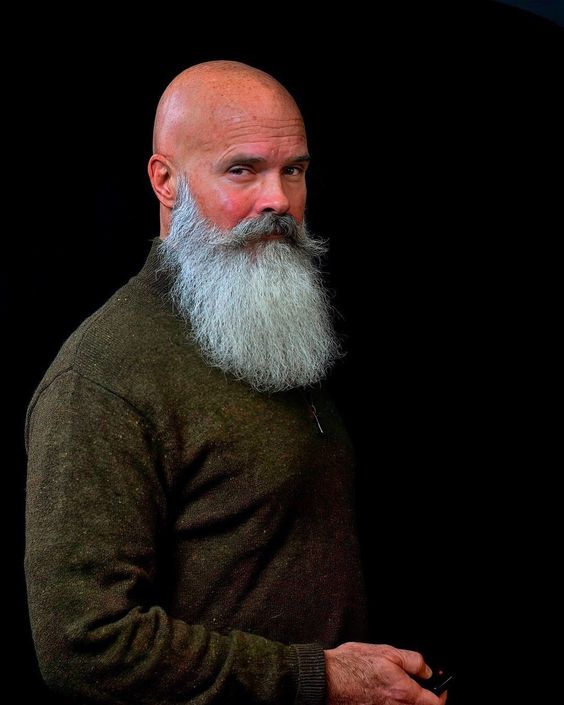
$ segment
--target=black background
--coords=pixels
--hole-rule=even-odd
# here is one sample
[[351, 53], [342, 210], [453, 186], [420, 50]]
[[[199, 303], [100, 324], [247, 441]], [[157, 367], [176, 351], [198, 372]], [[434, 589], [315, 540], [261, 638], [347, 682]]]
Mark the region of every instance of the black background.
[[24, 413], [32, 392], [67, 335], [144, 263], [149, 239], [158, 234], [158, 209], [146, 176], [154, 109], [162, 91], [176, 73], [198, 61], [220, 58], [242, 60], [270, 72], [289, 88], [303, 109], [313, 161], [309, 178], [309, 223], [314, 231], [331, 237], [329, 275], [348, 352], [331, 381], [358, 455], [358, 518], [366, 570], [373, 640], [422, 650], [430, 662], [450, 665], [460, 674], [449, 703], [475, 702], [477, 645], [489, 642], [491, 625], [480, 616], [495, 603], [495, 559], [483, 535], [498, 498], [492, 486], [504, 481], [519, 448], [511, 429], [524, 384], [520, 370], [529, 333], [534, 334], [536, 293], [544, 285], [543, 260], [558, 232], [554, 218], [561, 193], [563, 111], [557, 93], [562, 90], [563, 30], [545, 20], [490, 1], [376, 8], [369, 19], [353, 11], [333, 16], [328, 10], [307, 25], [283, 7], [274, 19], [254, 15], [254, 26], [220, 11], [213, 21], [156, 16], [153, 26], [119, 25], [112, 16], [77, 19], [71, 32], [60, 28], [24, 42], [35, 69], [25, 70], [12, 57], [6, 147], [14, 150], [9, 228], [5, 232], [2, 287], [8, 366], [6, 436], [9, 445], [8, 536], [12, 563], [8, 603], [13, 621], [14, 667], [24, 674], [19, 698], [38, 697], [46, 704], [59, 702], [43, 690], [33, 653], [27, 617], [22, 563], [25, 489]]

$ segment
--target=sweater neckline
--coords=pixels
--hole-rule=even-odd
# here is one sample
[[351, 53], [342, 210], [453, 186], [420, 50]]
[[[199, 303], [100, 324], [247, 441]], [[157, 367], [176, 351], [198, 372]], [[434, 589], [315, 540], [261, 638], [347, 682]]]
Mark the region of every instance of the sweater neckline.
[[151, 247], [144, 265], [137, 275], [133, 279], [133, 281], [144, 286], [161, 295], [166, 295], [170, 293], [172, 282], [171, 272], [164, 266], [161, 258], [160, 249], [162, 241], [159, 237], [155, 237], [152, 241]]

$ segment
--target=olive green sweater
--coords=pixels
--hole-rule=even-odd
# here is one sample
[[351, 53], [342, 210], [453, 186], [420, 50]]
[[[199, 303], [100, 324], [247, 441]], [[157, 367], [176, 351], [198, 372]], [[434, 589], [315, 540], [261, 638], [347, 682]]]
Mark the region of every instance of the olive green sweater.
[[334, 408], [322, 388], [263, 395], [205, 363], [167, 297], [167, 279], [160, 271], [156, 239], [143, 269], [70, 336], [40, 384], [29, 407], [27, 429], [28, 457], [25, 564], [33, 637], [42, 674], [49, 686], [79, 703], [175, 705], [225, 703], [252, 705], [256, 703], [318, 705], [323, 702], [325, 683], [323, 648], [365, 637], [364, 598], [352, 509], [352, 468], [350, 444]]

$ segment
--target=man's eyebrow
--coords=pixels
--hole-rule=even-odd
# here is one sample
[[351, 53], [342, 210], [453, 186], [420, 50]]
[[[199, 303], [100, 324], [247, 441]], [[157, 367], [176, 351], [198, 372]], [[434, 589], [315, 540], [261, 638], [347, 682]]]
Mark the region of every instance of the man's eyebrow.
[[[232, 156], [225, 160], [224, 165], [228, 167], [235, 165], [241, 165], [243, 166], [266, 162], [267, 160], [263, 157], [252, 156], [247, 154], [241, 153]], [[311, 158], [309, 154], [303, 154], [291, 158], [285, 161], [285, 164], [289, 164], [299, 162], [310, 162]]]
[[308, 162], [312, 161], [310, 155], [306, 153], [292, 158], [286, 163], [304, 162]]

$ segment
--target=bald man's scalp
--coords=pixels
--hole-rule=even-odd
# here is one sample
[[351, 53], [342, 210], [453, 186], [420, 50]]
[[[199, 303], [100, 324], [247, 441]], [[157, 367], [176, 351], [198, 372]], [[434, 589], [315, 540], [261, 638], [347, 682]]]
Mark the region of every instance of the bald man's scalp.
[[153, 135], [153, 152], [161, 154], [173, 161], [179, 149], [186, 150], [196, 146], [200, 137], [214, 120], [229, 110], [252, 110], [260, 100], [280, 105], [295, 112], [302, 119], [298, 108], [290, 93], [272, 76], [257, 68], [235, 61], [220, 60], [197, 64], [185, 70], [173, 79], [164, 92], [157, 107]]

